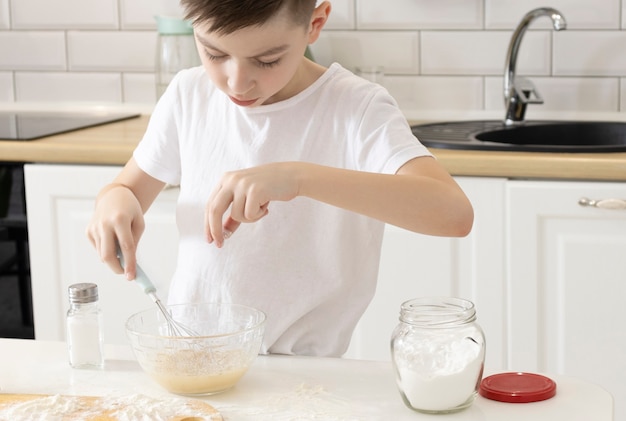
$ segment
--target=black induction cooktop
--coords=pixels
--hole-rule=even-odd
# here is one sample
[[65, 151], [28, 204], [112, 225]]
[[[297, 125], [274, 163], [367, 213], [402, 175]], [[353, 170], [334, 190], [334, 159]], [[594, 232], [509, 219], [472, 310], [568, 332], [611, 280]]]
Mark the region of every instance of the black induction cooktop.
[[129, 119], [139, 117], [141, 114], [131, 113], [114, 112], [106, 111], [81, 112], [23, 111], [16, 112], [12, 111], [0, 111], [0, 140], [22, 140], [26, 141], [38, 139], [49, 136]]

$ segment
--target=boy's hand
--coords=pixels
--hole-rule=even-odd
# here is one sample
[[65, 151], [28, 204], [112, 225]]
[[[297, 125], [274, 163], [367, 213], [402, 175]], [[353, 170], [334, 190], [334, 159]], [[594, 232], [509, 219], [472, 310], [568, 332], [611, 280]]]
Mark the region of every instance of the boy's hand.
[[[247, 169], [225, 173], [217, 186], [212, 192], [207, 203], [205, 211], [205, 231], [209, 243], [215, 242], [217, 247], [221, 247], [225, 239], [234, 233], [242, 222], [256, 222], [268, 214], [269, 203], [274, 200], [287, 201], [291, 200], [297, 196], [299, 186], [295, 173], [298, 163], [285, 162], [268, 164]], [[230, 214], [224, 217], [230, 207]]]
[[[135, 195], [127, 188], [122, 185], [113, 185], [99, 196], [94, 213], [86, 231], [87, 236], [99, 255], [100, 259], [104, 262], [116, 273], [125, 273], [127, 279], [131, 280], [135, 278], [136, 256], [136, 246], [144, 230], [144, 221], [142, 209]], [[121, 267], [117, 255], [117, 248], [118, 242], [126, 263], [125, 270]]]

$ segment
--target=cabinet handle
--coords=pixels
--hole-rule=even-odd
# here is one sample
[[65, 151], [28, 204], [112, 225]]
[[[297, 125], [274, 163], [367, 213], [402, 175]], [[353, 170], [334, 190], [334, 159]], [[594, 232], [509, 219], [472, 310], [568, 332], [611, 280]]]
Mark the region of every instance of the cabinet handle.
[[613, 198], [596, 200], [583, 197], [579, 199], [578, 204], [585, 207], [594, 207], [603, 209], [614, 210], [626, 210], [626, 200]]

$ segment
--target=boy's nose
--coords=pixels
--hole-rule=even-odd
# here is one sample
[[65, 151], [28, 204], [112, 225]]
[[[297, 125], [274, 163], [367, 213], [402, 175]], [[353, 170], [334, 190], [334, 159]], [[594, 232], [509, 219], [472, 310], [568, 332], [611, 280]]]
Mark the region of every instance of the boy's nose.
[[248, 92], [251, 88], [253, 84], [252, 81], [253, 80], [252, 73], [243, 66], [237, 64], [233, 64], [229, 70], [228, 81], [228, 85], [232, 93], [242, 95]]

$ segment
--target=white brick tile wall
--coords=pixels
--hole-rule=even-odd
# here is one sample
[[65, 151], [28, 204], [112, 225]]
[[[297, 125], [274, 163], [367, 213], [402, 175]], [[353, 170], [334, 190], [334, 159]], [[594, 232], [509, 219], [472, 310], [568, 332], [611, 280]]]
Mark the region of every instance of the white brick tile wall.
[[130, 29], [135, 29], [156, 30], [156, 22], [154, 16], [158, 14], [155, 0], [120, 0], [120, 9], [121, 29], [125, 30]]
[[369, 0], [356, 0], [357, 14], [357, 28], [362, 29], [455, 29], [481, 28], [483, 24], [483, 5], [481, 0], [395, 0], [391, 1]]
[[373, 31], [328, 31], [323, 33], [317, 43], [313, 45], [312, 52], [316, 61], [325, 65], [338, 61], [345, 67], [353, 70], [358, 66], [383, 65], [387, 73], [417, 74], [419, 69], [418, 48], [418, 32], [406, 31], [399, 32]]
[[16, 29], [57, 29], [61, 28], [90, 29], [118, 29], [118, 17], [117, 0], [11, 0], [12, 26]]
[[66, 57], [65, 34], [61, 31], [2, 31], [0, 34], [0, 70], [66, 70]]
[[16, 99], [20, 101], [33, 102], [91, 102], [119, 103], [122, 99], [121, 94], [121, 75], [113, 73], [69, 73], [59, 72], [55, 73], [41, 72], [18, 72], [15, 76]]
[[354, 0], [336, 0], [331, 2], [332, 9], [331, 14], [325, 28], [328, 29], [335, 29], [339, 30], [352, 29], [356, 29]]
[[[572, 77], [562, 78], [536, 77], [531, 79], [544, 100], [543, 105], [532, 105], [528, 107], [527, 113], [534, 111], [577, 111], [604, 112], [617, 111], [619, 106], [619, 83], [618, 78], [582, 78]], [[485, 81], [485, 109], [492, 110], [503, 109], [503, 77], [488, 77]]]
[[[490, 29], [511, 29], [517, 26], [522, 17], [531, 9], [548, 6], [556, 9], [563, 14], [568, 24], [568, 29], [618, 29], [620, 24], [620, 0], [551, 0], [547, 2], [543, 0], [485, 0], [485, 28]], [[550, 19], [545, 16], [532, 23], [531, 28], [547, 28], [551, 26]]]
[[120, 0], [120, 9], [121, 29], [133, 29], [156, 30], [156, 23], [155, 16], [159, 15], [170, 16], [183, 17], [184, 13], [177, 0]]
[[128, 103], [154, 103], [157, 97], [155, 85], [155, 77], [153, 73], [125, 73], [122, 75], [123, 91], [123, 102]]
[[150, 31], [68, 31], [68, 58], [70, 70], [77, 71], [92, 70], [139, 71], [143, 72], [154, 71], [156, 56], [157, 37], [155, 32]]
[[[507, 48], [511, 35], [509, 31], [422, 31], [421, 36], [421, 66], [423, 74], [434, 75], [438, 74], [453, 75], [490, 75], [503, 74]], [[546, 75], [550, 74], [550, 32], [544, 31], [528, 31], [522, 42], [519, 52], [517, 69], [519, 74]]]
[[395, 98], [402, 109], [426, 109], [432, 111], [443, 110], [474, 110], [483, 108], [483, 82], [481, 77], [431, 76], [408, 77], [404, 76], [387, 76], [384, 85]]
[[[626, 0], [525, 0], [396, 0], [384, 2], [379, 0], [331, 0], [333, 10], [328, 23], [313, 51], [316, 61], [326, 65], [336, 61], [350, 69], [360, 65], [384, 65], [386, 74], [386, 83], [403, 106], [433, 109], [502, 109], [501, 84], [505, 54], [512, 31], [524, 14], [535, 7], [550, 6], [561, 10], [568, 23], [568, 30], [556, 33], [551, 29], [549, 19], [542, 18], [533, 23], [522, 42], [517, 70], [532, 79], [545, 99], [545, 104], [528, 109], [573, 110], [626, 110]], [[181, 14], [177, 0], [0, 0], [0, 101], [51, 100], [66, 101], [73, 100], [153, 103], [156, 99], [153, 86], [156, 43], [155, 14]]]
[[545, 109], [552, 110], [561, 110], [606, 111], [614, 111], [618, 109], [619, 101], [619, 84], [617, 78], [592, 78], [538, 78], [534, 81], [535, 85], [544, 98]]
[[14, 94], [13, 73], [11, 72], [0, 72], [0, 102], [13, 102], [15, 98], [14, 99]]
[[589, 76], [626, 76], [626, 31], [565, 31], [556, 35], [554, 47], [554, 75]]
[[484, 77], [484, 108], [487, 110], [504, 110], [503, 87], [503, 78], [495, 76]]
[[[184, 10], [180, 4], [179, 0], [150, 0], [150, 8], [154, 10], [156, 15], [160, 15], [174, 17], [178, 17], [182, 18], [184, 15]], [[135, 2], [135, 0], [120, 0], [123, 2], [131, 3]]]
[[9, 0], [0, 0], [0, 29], [8, 29], [10, 28], [9, 5]]

